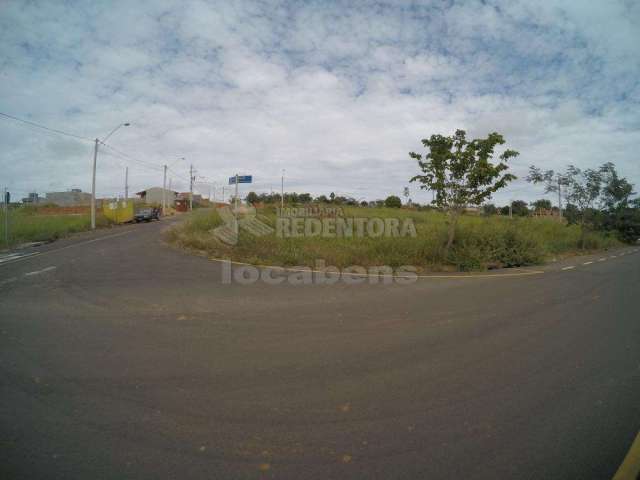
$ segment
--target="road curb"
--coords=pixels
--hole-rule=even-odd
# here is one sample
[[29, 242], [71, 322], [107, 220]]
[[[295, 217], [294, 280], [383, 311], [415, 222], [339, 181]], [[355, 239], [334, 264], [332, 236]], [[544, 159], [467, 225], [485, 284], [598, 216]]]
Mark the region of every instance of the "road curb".
[[638, 433], [627, 454], [612, 480], [636, 480], [640, 479], [640, 433]]
[[[520, 277], [524, 276], [539, 275], [545, 273], [543, 270], [528, 270], [519, 272], [510, 272], [494, 274], [482, 274], [482, 273], [440, 275], [436, 274], [432, 275], [417, 275], [409, 277], [398, 275], [390, 275], [347, 272], [341, 272], [341, 275], [347, 275], [357, 277], [377, 277], [409, 278], [432, 279], [459, 279], [482, 278]], [[306, 269], [268, 265], [253, 264], [244, 262], [234, 261], [228, 259], [211, 257], [207, 257], [208, 260], [220, 263], [227, 262], [233, 265], [244, 266], [248, 266], [261, 269], [265, 269], [294, 272], [326, 273], [326, 272], [310, 268]]]

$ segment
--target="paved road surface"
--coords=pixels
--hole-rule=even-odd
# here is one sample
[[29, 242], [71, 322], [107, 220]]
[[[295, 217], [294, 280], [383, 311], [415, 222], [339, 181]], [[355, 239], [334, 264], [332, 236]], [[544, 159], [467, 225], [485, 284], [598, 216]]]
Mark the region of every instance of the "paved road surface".
[[633, 251], [577, 259], [545, 268], [544, 274], [519, 277], [421, 280], [411, 285], [256, 285], [222, 284], [220, 264], [163, 247], [159, 234], [166, 224], [157, 222], [88, 234], [34, 249], [40, 254], [0, 262], [0, 478], [28, 479], [219, 478], [362, 479], [606, 479], [612, 476], [640, 427], [640, 253]]

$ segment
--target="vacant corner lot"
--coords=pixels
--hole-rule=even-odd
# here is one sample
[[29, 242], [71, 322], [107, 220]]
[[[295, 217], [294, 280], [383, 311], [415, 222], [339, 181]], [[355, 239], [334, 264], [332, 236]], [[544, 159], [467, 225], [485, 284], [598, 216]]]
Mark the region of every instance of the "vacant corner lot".
[[[241, 228], [237, 244], [232, 246], [219, 240], [212, 230], [224, 224], [217, 212], [211, 210], [195, 212], [190, 219], [168, 232], [167, 237], [172, 244], [201, 252], [213, 257], [223, 257], [251, 263], [290, 266], [316, 266], [317, 260], [324, 260], [326, 264], [342, 268], [353, 265], [368, 267], [382, 265], [397, 267], [407, 265], [416, 266], [421, 271], [459, 270], [463, 271], [539, 264], [558, 256], [569, 255], [585, 251], [579, 249], [580, 229], [576, 225], [568, 226], [551, 219], [466, 216], [460, 219], [455, 243], [448, 258], [444, 259], [443, 248], [446, 241], [446, 215], [436, 211], [419, 211], [400, 209], [343, 207], [344, 218], [378, 218], [382, 220], [398, 219], [401, 226], [408, 219], [415, 225], [415, 236], [409, 232], [404, 236], [363, 236], [339, 237], [307, 236], [285, 237], [276, 235], [277, 221], [275, 208], [267, 207], [257, 210], [257, 219], [274, 228], [274, 233], [257, 236]], [[586, 249], [592, 251], [619, 246], [619, 242], [613, 237], [595, 231], [587, 235]]]
[[[50, 241], [67, 236], [73, 233], [89, 230], [90, 226], [90, 215], [86, 213], [77, 213], [55, 214], [34, 208], [24, 207], [10, 209], [9, 218], [9, 244], [13, 246], [28, 242], [45, 241]], [[5, 213], [3, 209], [0, 213], [0, 241], [4, 248], [5, 236]], [[106, 226], [109, 222], [102, 214], [98, 214], [96, 218], [97, 226]]]

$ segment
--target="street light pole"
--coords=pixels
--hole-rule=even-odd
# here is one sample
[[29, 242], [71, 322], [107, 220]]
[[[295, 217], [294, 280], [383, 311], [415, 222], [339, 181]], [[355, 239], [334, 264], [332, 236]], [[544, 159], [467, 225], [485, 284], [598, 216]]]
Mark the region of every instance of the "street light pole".
[[190, 168], [190, 194], [189, 203], [190, 201], [189, 208], [191, 212], [193, 209], [193, 183], [194, 179], [193, 172], [193, 166], [191, 163]]
[[10, 197], [8, 193], [8, 190], [5, 186], [3, 199], [4, 203], [5, 215], [4, 222], [5, 220], [5, 242], [8, 250], [10, 248], [9, 239], [9, 209]]
[[95, 140], [93, 161], [92, 170], [92, 179], [91, 202], [91, 228], [93, 231], [96, 227], [96, 172], [97, 158], [98, 152], [99, 140], [97, 137]]
[[[99, 145], [100, 141], [98, 137], [95, 140], [93, 161], [92, 170], [92, 179], [91, 202], [91, 229], [95, 231], [96, 225], [96, 176], [97, 158]], [[102, 144], [119, 129], [123, 126], [129, 126], [129, 123], [122, 123], [113, 129], [102, 141]]]
[[239, 175], [237, 173], [235, 176], [235, 192], [234, 203], [235, 207], [234, 208], [236, 212], [236, 216], [237, 215], [238, 203], [238, 179]]
[[163, 182], [162, 203], [162, 215], [165, 216], [166, 214], [166, 180], [167, 170], [167, 166], [165, 163], [163, 170]]
[[281, 186], [281, 210], [283, 210], [284, 206], [284, 181], [285, 169], [282, 169]]

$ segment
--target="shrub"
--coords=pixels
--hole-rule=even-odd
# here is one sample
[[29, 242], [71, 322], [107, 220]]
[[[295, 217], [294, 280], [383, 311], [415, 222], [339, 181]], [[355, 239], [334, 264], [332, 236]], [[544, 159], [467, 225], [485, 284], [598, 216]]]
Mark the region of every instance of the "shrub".
[[401, 201], [399, 197], [395, 196], [391, 196], [387, 197], [384, 202], [384, 206], [388, 208], [400, 208], [401, 206]]

